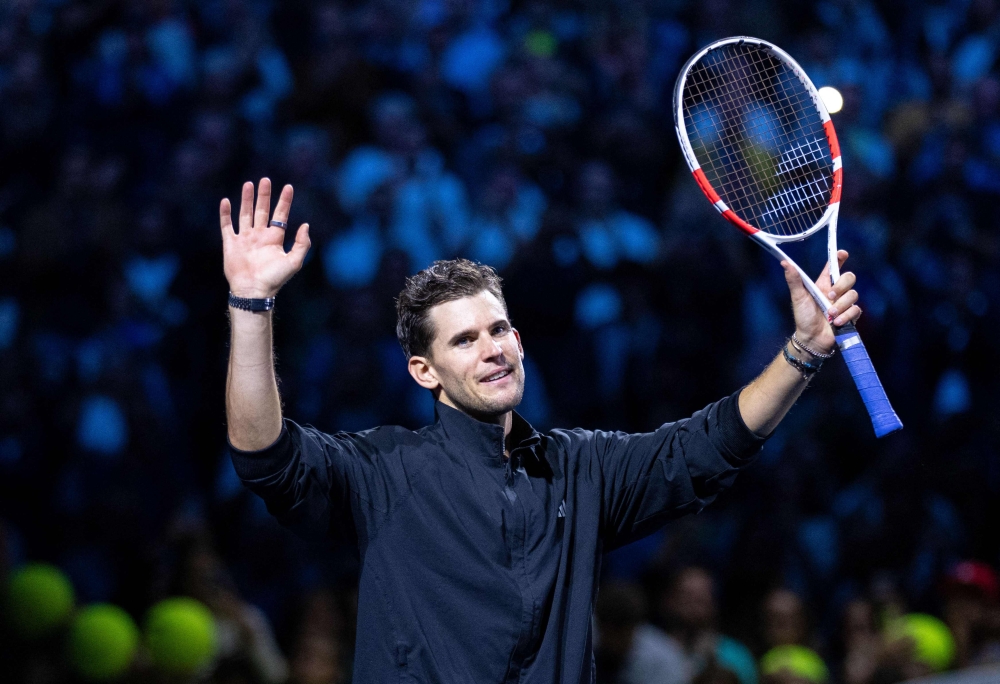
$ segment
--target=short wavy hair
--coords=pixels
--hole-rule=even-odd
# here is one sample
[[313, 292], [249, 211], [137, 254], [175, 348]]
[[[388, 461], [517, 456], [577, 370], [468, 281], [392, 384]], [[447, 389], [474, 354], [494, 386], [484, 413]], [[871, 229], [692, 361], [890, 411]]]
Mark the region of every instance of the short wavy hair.
[[484, 291], [490, 292], [500, 301], [506, 314], [507, 306], [502, 293], [500, 277], [492, 267], [465, 259], [435, 261], [431, 266], [408, 278], [402, 291], [396, 301], [397, 317], [396, 335], [407, 359], [413, 356], [428, 356], [436, 332], [430, 319], [430, 309], [439, 304], [479, 294]]

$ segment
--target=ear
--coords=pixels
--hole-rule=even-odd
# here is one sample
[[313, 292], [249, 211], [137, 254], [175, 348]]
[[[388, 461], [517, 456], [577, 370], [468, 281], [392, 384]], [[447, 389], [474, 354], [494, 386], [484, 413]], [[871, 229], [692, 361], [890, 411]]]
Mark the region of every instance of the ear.
[[427, 357], [419, 356], [411, 356], [407, 365], [407, 369], [411, 376], [420, 386], [433, 391], [441, 386], [437, 378], [433, 367]]
[[520, 357], [523, 362], [524, 356], [524, 352], [519, 332], [517, 329], [512, 326], [511, 329], [516, 339]]

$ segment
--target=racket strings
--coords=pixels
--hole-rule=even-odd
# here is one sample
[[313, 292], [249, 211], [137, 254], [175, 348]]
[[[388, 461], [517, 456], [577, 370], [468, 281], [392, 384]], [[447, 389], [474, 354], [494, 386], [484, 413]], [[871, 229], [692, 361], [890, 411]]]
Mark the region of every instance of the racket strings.
[[811, 93], [792, 68], [757, 45], [727, 45], [708, 53], [690, 69], [684, 84], [682, 107], [690, 144], [710, 184], [733, 211], [752, 226], [773, 234], [791, 236], [807, 232], [824, 214], [832, 192], [833, 165], [823, 125]]
[[[751, 54], [752, 60], [734, 60], [732, 56], [727, 57], [730, 64], [723, 64], [722, 76], [725, 76], [725, 67], [735, 72], [737, 78], [743, 81], [744, 88], [720, 90], [726, 79], [719, 77], [717, 68], [709, 81], [712, 90], [708, 91], [709, 95], [723, 93], [723, 108], [731, 128], [736, 130], [729, 132], [729, 144], [722, 146], [723, 154], [717, 156], [715, 160], [722, 163], [721, 169], [736, 178], [719, 178], [724, 189], [729, 189], [730, 198], [744, 202], [734, 201], [734, 210], [743, 210], [747, 199], [759, 205], [761, 198], [746, 192], [748, 181], [753, 185], [754, 179], [768, 181], [769, 196], [765, 207], [756, 212], [768, 224], [773, 224], [776, 219], [784, 219], [784, 223], [793, 223], [792, 230], [787, 230], [788, 226], [777, 226], [784, 229], [783, 233], [800, 232], [808, 228], [793, 209], [792, 203], [806, 201], [813, 195], [822, 194], [822, 188], [813, 188], [813, 193], [796, 188], [775, 192], [774, 169], [769, 168], [772, 160], [758, 149], [755, 154], [747, 154], [746, 145], [733, 145], [733, 136], [754, 142], [765, 142], [774, 137], [774, 126], [769, 131], [767, 125], [761, 125], [759, 116], [757, 125], [746, 126], [746, 117], [741, 115], [755, 101], [774, 102], [774, 88], [766, 85], [781, 84], [776, 77], [781, 74], [777, 67], [781, 65], [767, 55], [768, 63], [763, 61], [760, 54]], [[787, 117], [795, 112], [789, 104], [789, 99], [785, 97], [779, 112]], [[792, 141], [782, 126], [780, 130], [780, 142], [786, 145]], [[786, 172], [802, 164], [786, 163]], [[727, 184], [725, 180], [736, 181]], [[749, 89], [749, 98], [745, 93]]]
[[[778, 98], [774, 97], [774, 85], [782, 85], [780, 81], [782, 63], [756, 49], [748, 54], [751, 58], [750, 64], [736, 62], [737, 69], [733, 69], [734, 55], [727, 56], [727, 63], [722, 65], [722, 77], [716, 76], [711, 79], [712, 89], [707, 93], [711, 96], [722, 95], [728, 107], [724, 107], [728, 115], [737, 114], [735, 121], [738, 132], [744, 139], [751, 139], [755, 137], [763, 141], [772, 136], [774, 132], [761, 125], [754, 126], [751, 130], [746, 129], [745, 118], [739, 116], [751, 103], [745, 96], [737, 95], [739, 91], [728, 86], [724, 79], [728, 71], [734, 73], [744, 91], [748, 86], [754, 101], [778, 105], [776, 114], [787, 119], [794, 119], [796, 114], [804, 105], [811, 104], [811, 99], [804, 89], [788, 92], [788, 88], [783, 88]], [[787, 145], [794, 141], [783, 128], [779, 132], [780, 142]], [[757, 67], [758, 75], [750, 73], [749, 65]], [[765, 67], [762, 74], [759, 74], [761, 66]]]
[[[718, 76], [710, 80], [714, 91], [724, 93], [724, 109], [728, 115], [733, 112], [744, 113], [753, 101], [775, 101], [773, 84], [780, 85], [778, 62], [769, 56], [765, 62], [760, 52], [750, 53], [751, 60], [734, 60], [732, 56], [728, 57], [729, 64], [725, 64], [748, 88], [719, 90], [726, 81]], [[750, 193], [750, 203], [760, 204], [759, 197], [752, 197], [753, 193], [742, 192], [749, 180], [752, 191], [755, 180], [773, 181], [774, 169], [768, 168], [771, 159], [755, 149], [756, 154], [748, 154], [745, 145], [738, 145], [736, 149], [738, 154], [720, 158], [723, 163], [723, 169], [736, 176], [737, 185], [730, 183], [730, 194], [745, 201]], [[772, 181], [766, 189], [772, 191], [763, 210], [756, 212], [767, 224], [782, 223], [793, 223], [792, 230], [787, 230], [788, 226], [779, 225], [783, 233], [802, 232], [808, 228], [794, 210], [794, 202], [806, 201], [817, 192], [808, 193], [797, 188], [776, 190]], [[758, 120], [758, 124], [747, 129], [745, 116], [736, 116], [736, 135], [745, 140], [765, 142], [765, 155], [767, 144], [774, 136], [774, 126], [770, 130]], [[778, 113], [788, 116], [795, 113], [787, 97], [781, 103]], [[781, 128], [779, 136], [780, 142], [788, 145], [792, 140]], [[736, 202], [735, 210], [743, 210], [745, 202]], [[742, 168], [739, 157], [749, 164], [749, 169]], [[739, 92], [749, 90], [749, 98]], [[786, 164], [790, 171], [793, 164]], [[720, 178], [725, 186], [725, 178]]]

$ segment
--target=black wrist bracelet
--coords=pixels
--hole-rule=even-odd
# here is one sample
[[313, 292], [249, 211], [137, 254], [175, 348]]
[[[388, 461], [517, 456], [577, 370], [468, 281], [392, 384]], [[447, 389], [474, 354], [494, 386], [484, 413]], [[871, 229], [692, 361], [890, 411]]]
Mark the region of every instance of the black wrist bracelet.
[[274, 307], [275, 297], [263, 298], [247, 298], [239, 297], [230, 292], [228, 299], [228, 304], [233, 307], [242, 310], [256, 312], [271, 311]]
[[810, 364], [799, 359], [791, 355], [788, 351], [788, 345], [787, 342], [782, 348], [783, 355], [786, 361], [794, 368], [800, 372], [803, 378], [807, 380], [811, 378], [814, 374], [820, 370], [822, 362]]

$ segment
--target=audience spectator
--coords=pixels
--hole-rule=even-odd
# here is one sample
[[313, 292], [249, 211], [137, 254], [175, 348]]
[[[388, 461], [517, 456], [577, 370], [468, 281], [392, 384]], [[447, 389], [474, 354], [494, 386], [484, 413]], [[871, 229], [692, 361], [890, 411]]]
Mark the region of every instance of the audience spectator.
[[601, 270], [610, 270], [620, 262], [650, 263], [656, 259], [659, 247], [659, 238], [654, 227], [649, 221], [622, 209], [616, 202], [616, 180], [613, 170], [604, 163], [594, 161], [584, 164], [579, 173], [576, 202], [576, 229], [583, 255], [594, 268]]
[[610, 583], [601, 588], [595, 612], [596, 623], [595, 638], [595, 658], [598, 668], [598, 681], [619, 684], [689, 684], [691, 680], [690, 666], [680, 643], [647, 621], [646, 599], [639, 586]]
[[248, 672], [254, 681], [263, 684], [275, 684], [287, 681], [289, 673], [288, 665], [277, 643], [269, 620], [260, 608], [243, 600], [218, 555], [202, 533], [188, 538], [181, 538], [177, 544], [178, 559], [175, 579], [170, 594], [190, 596], [200, 601], [212, 611], [215, 619], [216, 656], [220, 664], [235, 663], [232, 671]]
[[864, 599], [854, 599], [848, 603], [844, 610], [842, 624], [842, 635], [844, 653], [841, 677], [844, 684], [867, 684], [872, 681], [884, 648], [872, 604]]
[[1000, 590], [996, 572], [987, 564], [977, 561], [962, 561], [952, 567], [945, 578], [943, 616], [955, 639], [956, 647], [956, 664], [960, 666], [992, 664], [1000, 662]]
[[808, 622], [803, 601], [797, 594], [786, 589], [775, 589], [766, 596], [762, 606], [762, 632], [766, 648], [789, 645], [809, 645]]
[[[659, 600], [659, 615], [669, 634], [679, 641], [690, 659], [696, 678], [709, 670], [727, 669], [736, 676], [740, 684], [756, 684], [758, 677], [754, 657], [742, 643], [719, 632], [717, 628], [717, 612], [714, 581], [710, 573], [702, 567], [692, 566], [680, 569], [665, 585]], [[713, 673], [710, 679], [721, 676]]]

